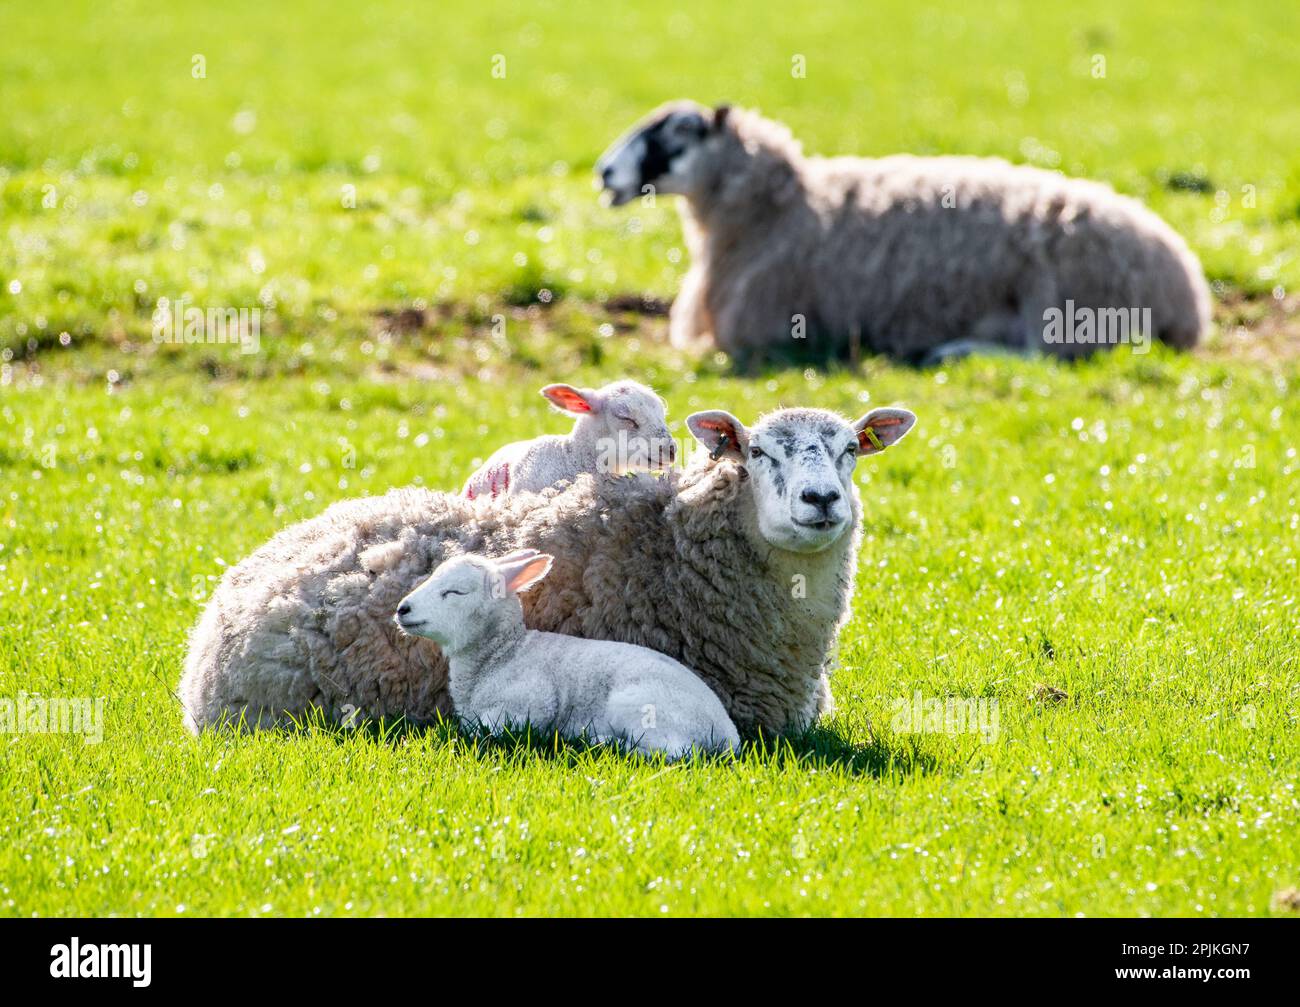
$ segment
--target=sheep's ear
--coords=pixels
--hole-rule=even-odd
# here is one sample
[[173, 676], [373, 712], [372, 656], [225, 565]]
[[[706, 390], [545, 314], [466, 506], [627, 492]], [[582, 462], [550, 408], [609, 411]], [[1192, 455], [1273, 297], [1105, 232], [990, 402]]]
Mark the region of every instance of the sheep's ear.
[[532, 558], [540, 555], [538, 550], [530, 548], [524, 548], [494, 559], [493, 562], [499, 566], [512, 565], [520, 561]]
[[686, 419], [688, 429], [700, 444], [715, 458], [726, 457], [743, 462], [748, 453], [749, 436], [745, 426], [734, 416], [724, 410], [709, 410], [693, 413]]
[[593, 413], [599, 411], [599, 400], [595, 393], [589, 390], [581, 390], [566, 384], [552, 384], [541, 389], [541, 394], [547, 398], [552, 404], [565, 411], [576, 414]]
[[712, 131], [718, 132], [725, 128], [728, 117], [731, 111], [731, 104], [720, 104], [713, 110], [712, 119]]
[[506, 560], [498, 561], [497, 566], [503, 577], [507, 591], [517, 593], [527, 589], [547, 575], [553, 563], [553, 556], [546, 554], [539, 553], [521, 558], [506, 557]]
[[859, 455], [868, 455], [877, 453], [894, 444], [907, 434], [916, 422], [916, 416], [908, 410], [899, 408], [878, 408], [869, 412], [854, 423], [854, 428], [858, 435]]

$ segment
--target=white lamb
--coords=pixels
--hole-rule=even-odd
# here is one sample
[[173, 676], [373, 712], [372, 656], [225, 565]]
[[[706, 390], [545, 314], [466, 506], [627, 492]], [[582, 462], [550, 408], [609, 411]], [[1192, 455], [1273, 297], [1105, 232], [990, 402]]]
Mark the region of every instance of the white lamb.
[[675, 443], [667, 428], [664, 404], [651, 388], [627, 379], [596, 389], [579, 389], [567, 384], [551, 384], [540, 391], [556, 407], [578, 417], [568, 436], [548, 435], [506, 445], [495, 452], [468, 480], [462, 493], [469, 498], [507, 496], [522, 492], [536, 492], [573, 479], [581, 473], [620, 473], [632, 470], [667, 469], [677, 457]]
[[737, 750], [739, 734], [716, 694], [688, 668], [664, 654], [632, 644], [585, 639], [526, 629], [519, 593], [543, 578], [552, 566], [552, 556], [528, 549], [494, 560], [470, 553], [447, 561], [399, 604], [394, 619], [404, 631], [436, 641], [448, 659], [450, 695], [457, 715], [494, 731], [523, 723], [572, 737], [585, 733], [592, 742], [618, 742], [644, 754], [660, 752], [673, 759], [698, 751]]

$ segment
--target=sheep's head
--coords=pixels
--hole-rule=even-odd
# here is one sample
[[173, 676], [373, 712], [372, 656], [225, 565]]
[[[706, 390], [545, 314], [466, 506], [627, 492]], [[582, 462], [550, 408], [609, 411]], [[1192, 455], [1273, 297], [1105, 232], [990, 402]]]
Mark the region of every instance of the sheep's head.
[[628, 471], [667, 468], [676, 458], [676, 445], [667, 426], [664, 402], [652, 389], [633, 381], [625, 380], [606, 385], [599, 389], [581, 389], [565, 384], [552, 384], [542, 389], [542, 394], [556, 407], [578, 417], [574, 436], [595, 450], [598, 471], [616, 474]]
[[486, 633], [492, 633], [503, 621], [522, 620], [522, 611], [516, 595], [544, 577], [551, 567], [552, 556], [528, 549], [497, 559], [471, 554], [456, 557], [441, 564], [428, 579], [404, 598], [396, 610], [394, 620], [404, 632], [433, 640], [452, 653], [462, 650]]
[[596, 171], [611, 206], [621, 206], [639, 195], [658, 194], [690, 195], [697, 171], [700, 151], [721, 132], [728, 113], [727, 105], [712, 110], [693, 102], [681, 101], [662, 106], [634, 126], [610, 147], [597, 162]]
[[852, 478], [858, 456], [875, 454], [900, 440], [915, 424], [916, 415], [905, 409], [879, 407], [852, 423], [831, 412], [817, 409], [787, 409], [770, 414], [749, 429], [727, 411], [713, 410], [692, 414], [687, 421], [689, 430], [714, 458], [728, 458], [746, 470], [759, 535], [774, 547], [796, 553], [820, 552], [837, 542], [856, 520]]

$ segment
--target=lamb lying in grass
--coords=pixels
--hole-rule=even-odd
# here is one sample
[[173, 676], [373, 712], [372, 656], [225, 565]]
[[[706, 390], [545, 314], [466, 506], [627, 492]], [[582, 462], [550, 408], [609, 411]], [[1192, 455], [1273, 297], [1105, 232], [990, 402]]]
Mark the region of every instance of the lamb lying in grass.
[[469, 498], [507, 496], [520, 492], [536, 492], [573, 479], [581, 473], [620, 473], [631, 470], [650, 470], [668, 467], [675, 460], [676, 446], [666, 426], [664, 403], [649, 387], [626, 379], [595, 390], [579, 389], [567, 384], [551, 384], [540, 391], [556, 407], [578, 417], [573, 429], [568, 436], [549, 435], [509, 444], [497, 450], [468, 480], [462, 493]]
[[717, 696], [684, 665], [658, 652], [630, 644], [590, 640], [526, 629], [519, 593], [543, 578], [552, 566], [552, 556], [528, 549], [494, 560], [471, 554], [446, 561], [399, 605], [394, 619], [405, 632], [436, 641], [449, 661], [449, 690], [456, 714], [493, 731], [524, 724], [570, 736], [584, 734], [595, 742], [618, 742], [646, 754], [661, 752], [674, 759], [698, 750], [738, 749], [739, 735]]

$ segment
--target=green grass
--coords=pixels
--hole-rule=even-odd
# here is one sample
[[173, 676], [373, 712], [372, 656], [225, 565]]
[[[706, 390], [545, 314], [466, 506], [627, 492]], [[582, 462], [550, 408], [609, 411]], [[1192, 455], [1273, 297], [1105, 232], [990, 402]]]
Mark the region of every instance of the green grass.
[[[302, 2], [179, 8], [153, 15], [141, 4], [5, 11], [0, 56], [0, 626], [0, 696], [105, 697], [102, 742], [66, 735], [0, 734], [0, 914], [782, 913], [1267, 915], [1273, 893], [1300, 883], [1298, 551], [1300, 547], [1300, 364], [1122, 353], [1082, 365], [984, 359], [926, 373], [870, 359], [861, 368], [734, 374], [724, 358], [683, 356], [663, 346], [663, 324], [598, 306], [611, 293], [672, 294], [685, 266], [671, 206], [620, 214], [597, 206], [586, 173], [603, 144], [651, 104], [680, 93], [757, 105], [789, 122], [816, 152], [967, 151], [1049, 162], [1143, 196], [1188, 237], [1223, 288], [1296, 287], [1300, 159], [1280, 138], [1300, 132], [1294, 4], [1181, 5], [1166, 13], [1127, 3], [917, 9], [900, 2], [736, 15], [733, 7], [440, 4], [441, 14], [382, 2], [348, 12]], [[815, 404], [856, 416], [873, 404], [905, 403], [921, 416], [914, 435], [858, 472], [868, 517], [854, 611], [838, 651], [837, 714], [805, 737], [748, 744], [740, 760], [662, 766], [547, 738], [494, 740], [394, 725], [189, 738], [172, 695], [189, 630], [219, 574], [283, 527], [343, 498], [415, 483], [450, 490], [497, 444], [564, 425], [534, 391], [553, 377], [593, 383], [626, 373], [657, 385], [678, 424], [694, 408], [725, 407], [747, 419], [775, 405]], [[153, 346], [148, 318], [159, 295], [207, 305], [275, 304], [257, 355], [222, 346]], [[998, 736], [903, 731], [894, 704], [921, 695], [997, 700]], [[427, 325], [411, 332], [372, 314], [427, 306]], [[1172, 176], [1210, 180], [1209, 193], [1169, 187]], [[808, 56], [808, 78], [790, 78], [793, 53]], [[1095, 52], [1109, 57], [1103, 81], [1087, 73]], [[507, 55], [507, 79], [490, 77], [492, 54]], [[206, 54], [207, 78], [190, 77], [192, 54]]]
[[[599, 912], [1148, 913], [1264, 913], [1272, 892], [1297, 881], [1297, 529], [1298, 417], [1280, 407], [1285, 379], [1180, 359], [1120, 357], [1076, 368], [997, 360], [924, 374], [880, 366], [865, 375], [777, 373], [768, 382], [690, 372], [695, 381], [666, 386], [673, 418], [718, 403], [748, 415], [784, 401], [859, 411], [859, 397], [911, 403], [922, 417], [916, 434], [860, 472], [868, 519], [854, 618], [843, 635], [835, 687], [841, 711], [811, 738], [747, 752], [738, 764], [657, 766], [573, 747], [478, 744], [447, 732], [339, 732], [316, 728], [292, 735], [187, 737], [172, 696], [188, 628], [219, 572], [287, 523], [317, 513], [329, 500], [416, 482], [452, 489], [487, 445], [523, 429], [562, 427], [505, 367], [483, 384], [377, 383], [347, 373], [327, 388], [309, 375], [201, 388], [184, 375], [108, 392], [98, 385], [14, 389], [1, 407], [3, 693], [107, 697], [104, 741], [14, 734], [0, 748], [5, 800], [0, 818], [0, 908], [13, 913], [231, 913]], [[998, 738], [897, 731], [893, 703], [919, 690], [927, 697], [986, 697], [998, 701]], [[1039, 683], [1068, 692], [1061, 704], [1030, 700]]]
[[[380, 0], [351, 10], [326, 2], [263, 3], [238, 0], [214, 8], [77, 1], [50, 12], [7, 5], [0, 79], [0, 207], [7, 229], [0, 256], [0, 345], [48, 344], [65, 331], [76, 341], [146, 334], [156, 299], [188, 292], [198, 304], [274, 306], [285, 329], [312, 330], [337, 313], [411, 301], [537, 296], [539, 290], [590, 300], [629, 290], [671, 295], [684, 268], [679, 230], [670, 203], [616, 213], [597, 205], [589, 168], [602, 148], [648, 108], [673, 95], [753, 105], [790, 123], [810, 151], [825, 153], [959, 152], [998, 155], [1104, 179], [1149, 202], [1189, 238], [1215, 281], [1250, 292], [1300, 283], [1300, 155], [1283, 138], [1299, 135], [1300, 10], [1289, 0], [1227, 5], [1207, 0], [1158, 9], [1121, 0], [1069, 6], [833, 2], [795, 16], [774, 0], [748, 4], [742, 19], [728, 3], [696, 4], [674, 15], [659, 4], [450, 2], [433, 7]], [[496, 55], [505, 57], [505, 78], [492, 77]], [[1105, 57], [1105, 77], [1092, 77], [1095, 56]], [[805, 59], [806, 77], [792, 77], [795, 56]], [[1205, 189], [1170, 188], [1172, 178]]]

